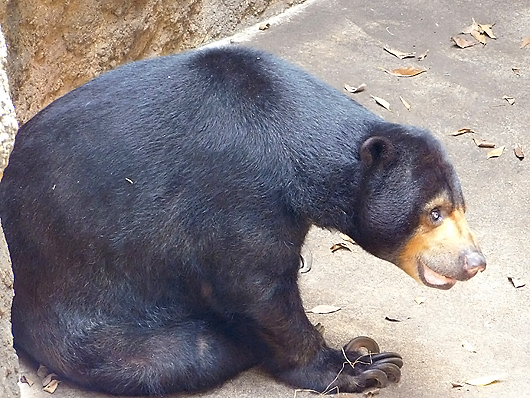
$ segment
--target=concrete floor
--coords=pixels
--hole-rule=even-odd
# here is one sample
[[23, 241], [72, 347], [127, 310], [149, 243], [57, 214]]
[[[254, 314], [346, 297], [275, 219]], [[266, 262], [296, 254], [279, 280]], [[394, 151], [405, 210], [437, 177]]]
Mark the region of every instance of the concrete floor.
[[[380, 397], [478, 397], [524, 397], [530, 395], [530, 229], [527, 216], [530, 206], [530, 115], [530, 46], [520, 49], [523, 38], [530, 36], [530, 6], [526, 0], [516, 0], [506, 3], [490, 0], [471, 2], [461, 0], [381, 2], [362, 0], [312, 0], [272, 21], [270, 29], [261, 32], [255, 27], [234, 37], [233, 41], [270, 51], [299, 65], [341, 90], [346, 82], [354, 87], [366, 82], [368, 90], [351, 96], [369, 109], [391, 121], [428, 127], [444, 143], [461, 179], [468, 206], [468, 221], [476, 233], [488, 262], [487, 271], [447, 291], [437, 291], [419, 285], [394, 266], [369, 256], [358, 248], [332, 253], [329, 248], [341, 239], [335, 234], [314, 229], [308, 238], [307, 247], [313, 252], [313, 269], [300, 277], [303, 295], [307, 309], [321, 303], [343, 307], [339, 312], [326, 315], [311, 315], [311, 321], [323, 323], [328, 344], [339, 347], [356, 335], [368, 335], [376, 339], [383, 349], [401, 353], [405, 361], [401, 383], [380, 391]], [[213, 391], [192, 397], [305, 397], [310, 395], [279, 384], [257, 370], [251, 370]], [[493, 30], [498, 38], [466, 49], [454, 47], [449, 38], [472, 23], [472, 18], [483, 24], [495, 24]], [[475, 129], [478, 137], [507, 147], [499, 159], [486, 159], [487, 149], [478, 149], [469, 135], [454, 137], [449, 134], [463, 128]], [[60, 398], [103, 398], [107, 396], [78, 390], [62, 382], [53, 396]], [[412, 78], [399, 78], [385, 73], [378, 68], [393, 69], [403, 66], [423, 66], [428, 72]], [[490, 385], [453, 388], [451, 383], [488, 375], [500, 375], [501, 382]], [[383, 50], [386, 45], [403, 51], [430, 52], [423, 61], [396, 58]], [[48, 397], [36, 384], [22, 386], [23, 398]], [[513, 154], [513, 145], [518, 142], [525, 148], [528, 158], [520, 161]], [[381, 97], [390, 102], [392, 113], [377, 105], [369, 95]], [[507, 277], [516, 277], [528, 282], [527, 286], [515, 289]], [[31, 365], [23, 362], [23, 374], [37, 380]], [[400, 95], [413, 106], [408, 112], [400, 102]], [[505, 95], [516, 98], [513, 106], [501, 97]], [[461, 346], [466, 341], [477, 351], [471, 352]], [[402, 322], [388, 322], [384, 317], [398, 318]], [[417, 296], [426, 298], [422, 304], [415, 303]], [[511, 69], [519, 67], [519, 75]]]

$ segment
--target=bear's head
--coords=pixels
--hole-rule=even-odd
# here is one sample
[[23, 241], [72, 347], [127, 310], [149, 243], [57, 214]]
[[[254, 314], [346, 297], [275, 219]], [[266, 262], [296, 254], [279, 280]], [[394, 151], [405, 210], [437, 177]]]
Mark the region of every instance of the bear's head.
[[459, 181], [440, 144], [428, 131], [405, 126], [385, 123], [382, 127], [363, 140], [359, 150], [361, 177], [358, 183], [354, 219], [356, 240], [364, 249], [377, 256], [394, 263], [415, 279], [430, 287], [449, 289], [458, 281], [466, 281], [486, 268], [486, 261], [473, 234], [469, 228], [464, 215], [466, 208]]

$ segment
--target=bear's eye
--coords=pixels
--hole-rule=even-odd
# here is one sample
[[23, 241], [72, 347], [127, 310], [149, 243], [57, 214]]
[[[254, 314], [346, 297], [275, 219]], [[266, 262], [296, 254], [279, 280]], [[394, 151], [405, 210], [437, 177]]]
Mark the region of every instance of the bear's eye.
[[433, 224], [437, 224], [441, 223], [443, 217], [442, 216], [441, 210], [439, 208], [435, 208], [430, 211], [430, 219]]

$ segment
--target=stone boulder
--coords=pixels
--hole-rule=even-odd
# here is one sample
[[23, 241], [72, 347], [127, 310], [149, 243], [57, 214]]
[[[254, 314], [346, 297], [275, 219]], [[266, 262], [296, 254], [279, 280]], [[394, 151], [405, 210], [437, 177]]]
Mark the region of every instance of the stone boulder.
[[304, 0], [181, 0], [177, 1], [159, 0], [54, 1], [48, 0], [7, 0], [0, 8], [0, 19], [9, 49], [9, 60], [8, 71], [13, 98], [19, 122], [24, 122], [53, 100], [105, 71], [124, 63], [149, 57], [164, 55], [195, 47], [230, 34], [243, 26], [253, 24], [264, 18], [280, 13], [287, 7]]
[[[20, 392], [17, 384], [18, 362], [13, 346], [10, 318], [13, 293], [13, 275], [7, 246], [0, 226], [0, 397], [11, 398], [20, 397]], [[9, 95], [7, 75], [5, 71], [7, 54], [4, 38], [0, 28], [0, 179], [7, 164], [9, 155], [12, 149], [15, 136], [18, 127], [13, 106]]]

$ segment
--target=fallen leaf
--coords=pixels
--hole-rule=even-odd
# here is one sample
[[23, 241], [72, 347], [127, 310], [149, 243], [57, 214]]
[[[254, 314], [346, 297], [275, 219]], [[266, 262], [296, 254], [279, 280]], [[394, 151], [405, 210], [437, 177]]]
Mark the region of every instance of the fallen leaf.
[[419, 56], [417, 58], [418, 61], [420, 61], [424, 60], [427, 56], [429, 52], [429, 49], [426, 50], [426, 51]]
[[497, 375], [492, 375], [488, 376], [485, 376], [479, 377], [465, 381], [465, 384], [476, 386], [484, 386], [495, 383], [500, 381], [500, 378], [503, 376]]
[[263, 23], [259, 25], [259, 30], [266, 30], [270, 28], [271, 24], [269, 23]]
[[480, 24], [478, 25], [487, 36], [492, 39], [496, 39], [497, 37], [493, 34], [492, 29], [493, 25], [491, 24]]
[[513, 105], [515, 102], [515, 98], [510, 96], [505, 95], [501, 98], [504, 99], [511, 105]]
[[389, 111], [391, 111], [389, 102], [379, 97], [378, 97], [371, 95], [371, 96], [376, 102], [378, 104], [383, 107]]
[[47, 376], [50, 373], [46, 366], [42, 365], [40, 365], [36, 373], [39, 378], [43, 378]]
[[450, 134], [453, 136], [457, 136], [469, 133], [474, 133], [474, 131], [472, 129], [468, 128], [464, 128], [459, 130], [456, 132]]
[[466, 34], [471, 34], [471, 32], [475, 31], [479, 31], [480, 27], [479, 26], [474, 19], [473, 17], [472, 19], [472, 25], [463, 29], [462, 29], [461, 33]]
[[350, 93], [357, 93], [365, 90], [366, 86], [365, 82], [364, 84], [363, 82], [360, 86], [356, 87], [351, 86], [347, 84], [344, 85], [345, 90], [349, 92]]
[[520, 47], [521, 49], [529, 45], [530, 43], [530, 36], [529, 36], [525, 38], [522, 43]]
[[464, 387], [465, 383], [461, 382], [451, 382], [452, 386], [452, 388], [459, 388]]
[[474, 136], [473, 140], [478, 147], [483, 148], [495, 148], [496, 144], [495, 143], [482, 140], [475, 137]]
[[478, 31], [472, 31], [470, 34], [479, 42], [484, 45], [486, 44], [486, 34], [482, 32]]
[[345, 243], [341, 242], [334, 244], [330, 249], [332, 253], [333, 253], [339, 250], [346, 250], [351, 251], [351, 250]]
[[411, 58], [415, 57], [416, 53], [414, 52], [402, 52], [398, 50], [392, 48], [384, 47], [384, 50], [397, 57], [400, 59]]
[[520, 68], [518, 67], [512, 67], [512, 70], [515, 75], [520, 76]]
[[43, 390], [51, 394], [53, 394], [57, 388], [60, 382], [59, 380], [53, 380], [43, 388]]
[[308, 250], [302, 250], [302, 254], [300, 256], [300, 265], [299, 272], [302, 273], [306, 273], [310, 271], [312, 267], [313, 257], [312, 252]]
[[467, 48], [475, 45], [478, 43], [469, 40], [461, 36], [454, 36], [450, 38], [455, 44], [457, 46], [461, 48]]
[[413, 300], [419, 305], [423, 304], [426, 300], [426, 297], [417, 297]]
[[29, 385], [30, 387], [33, 386], [34, 382], [29, 378], [24, 375], [23, 374], [20, 378], [20, 382], [23, 383], [25, 383]]
[[470, 352], [475, 353], [476, 353], [476, 351], [474, 347], [468, 342], [463, 342], [462, 345], [463, 348]]
[[404, 98], [400, 96], [400, 99], [405, 108], [410, 111], [411, 107], [411, 106]]
[[329, 305], [318, 305], [311, 309], [306, 312], [317, 314], [326, 314], [333, 313], [338, 311], [342, 308], [340, 307]]
[[51, 383], [51, 381], [56, 379], [58, 378], [57, 374], [53, 373], [51, 373], [49, 374], [43, 378], [42, 382], [42, 386], [44, 387]]
[[363, 392], [363, 396], [366, 398], [370, 398], [375, 396], [379, 394], [380, 392], [380, 388], [372, 388]]
[[390, 322], [392, 322], [396, 323], [401, 322], [405, 320], [410, 319], [410, 317], [403, 317], [405, 318], [397, 317], [391, 317], [385, 316], [385, 318], [384, 319]]
[[515, 156], [521, 160], [523, 160], [525, 156], [524, 153], [522, 146], [518, 143], [514, 145], [514, 152]]
[[487, 153], [487, 158], [493, 158], [500, 157], [502, 154], [505, 148], [505, 146], [501, 146], [501, 147], [493, 149]]
[[508, 277], [508, 279], [512, 284], [515, 288], [520, 288], [525, 286], [526, 284], [525, 282], [520, 279], [519, 279], [512, 277]]
[[322, 335], [324, 334], [325, 330], [325, 328], [323, 324], [319, 322], [315, 325], [314, 324], [315, 329]]
[[422, 73], [428, 71], [426, 70], [428, 69], [409, 66], [410, 67], [404, 67], [395, 69], [391, 71], [389, 71], [385, 69], [383, 69], [385, 72], [398, 77], [411, 77], [416, 76]]
[[356, 245], [355, 241], [349, 236], [345, 234], [341, 233], [339, 233], [340, 238], [346, 241], [351, 243], [352, 244]]

